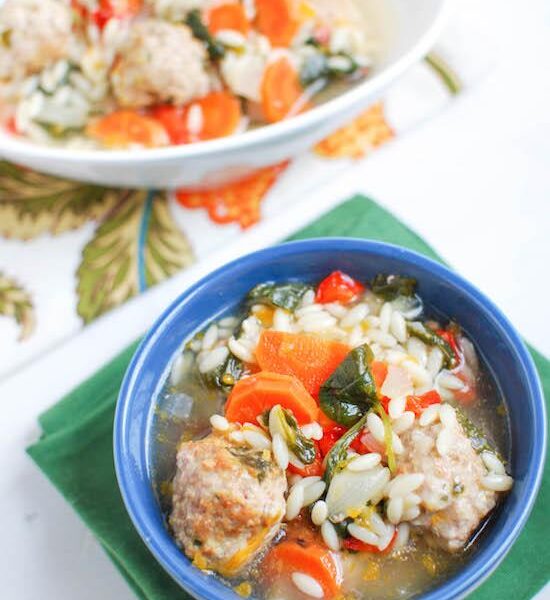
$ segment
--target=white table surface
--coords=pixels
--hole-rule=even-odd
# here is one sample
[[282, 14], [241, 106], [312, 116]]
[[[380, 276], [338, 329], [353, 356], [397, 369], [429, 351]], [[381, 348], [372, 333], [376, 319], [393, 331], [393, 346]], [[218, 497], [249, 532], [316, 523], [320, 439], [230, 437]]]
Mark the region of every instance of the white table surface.
[[[60, 600], [131, 600], [135, 597], [76, 515], [25, 454], [23, 449], [39, 435], [35, 417], [129, 343], [191, 279], [235, 255], [276, 241], [357, 190], [370, 195], [407, 223], [434, 246], [443, 257], [493, 299], [531, 343], [550, 356], [550, 278], [547, 271], [550, 258], [550, 7], [548, 0], [532, 0], [527, 4], [509, 0], [498, 3], [499, 11], [485, 27], [498, 30], [502, 54], [498, 67], [486, 81], [480, 83], [443, 113], [351, 169], [346, 178], [314, 193], [297, 212], [256, 228], [241, 249], [227, 249], [204, 264], [170, 280], [137, 299], [120, 314], [115, 311], [93, 324], [73, 339], [0, 385], [0, 523], [0, 563], [1, 597], [11, 600], [55, 599]], [[550, 597], [548, 588], [538, 596]]]

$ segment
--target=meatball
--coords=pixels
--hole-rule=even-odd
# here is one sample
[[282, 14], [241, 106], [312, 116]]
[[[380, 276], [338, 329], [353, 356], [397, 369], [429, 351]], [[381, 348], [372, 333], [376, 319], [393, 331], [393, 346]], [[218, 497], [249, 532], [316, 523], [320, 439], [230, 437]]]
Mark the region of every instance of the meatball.
[[425, 481], [417, 492], [421, 499], [421, 508], [425, 511], [414, 523], [425, 529], [429, 534], [429, 540], [450, 552], [463, 548], [480, 523], [495, 506], [496, 502], [495, 492], [484, 489], [480, 483], [487, 471], [480, 457], [474, 450], [468, 438], [456, 419], [445, 425], [449, 434], [443, 454], [438, 451], [437, 438], [443, 427], [440, 422], [424, 427], [417, 424], [400, 436], [405, 449], [398, 466], [401, 473], [425, 473]]
[[209, 91], [210, 79], [206, 70], [206, 52], [201, 43], [195, 40], [187, 26], [172, 24], [154, 19], [147, 19], [133, 25], [126, 43], [121, 50], [111, 74], [111, 81], [114, 94], [120, 105], [126, 107], [142, 108], [158, 103], [167, 102], [182, 105], [197, 97], [203, 96]]
[[59, 0], [7, 0], [0, 6], [0, 34], [2, 38], [2, 49], [0, 53], [0, 79], [18, 79], [40, 71], [45, 67], [59, 59], [67, 57], [71, 38], [72, 17], [70, 9]]
[[177, 457], [177, 470], [173, 485], [173, 506], [170, 521], [176, 540], [197, 566], [214, 570], [226, 576], [236, 575], [270, 541], [277, 532], [285, 511], [286, 476], [274, 461], [269, 450], [256, 450], [244, 445], [231, 442], [220, 434], [212, 434], [202, 440], [187, 442], [180, 447]]

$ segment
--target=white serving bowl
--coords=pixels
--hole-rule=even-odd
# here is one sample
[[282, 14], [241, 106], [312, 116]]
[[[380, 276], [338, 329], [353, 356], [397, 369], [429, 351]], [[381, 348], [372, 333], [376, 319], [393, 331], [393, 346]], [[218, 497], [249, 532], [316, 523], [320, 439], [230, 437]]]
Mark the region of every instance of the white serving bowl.
[[0, 131], [0, 156], [10, 161], [43, 172], [68, 178], [112, 186], [165, 188], [188, 187], [196, 188], [213, 186], [240, 178], [259, 168], [278, 163], [305, 151], [339, 127], [351, 120], [378, 98], [386, 87], [427, 53], [438, 37], [449, 9], [450, 0], [377, 0], [391, 5], [392, 32], [371, 76], [356, 87], [309, 111], [285, 121], [225, 138], [193, 144], [154, 149], [132, 150], [84, 150], [40, 145]]

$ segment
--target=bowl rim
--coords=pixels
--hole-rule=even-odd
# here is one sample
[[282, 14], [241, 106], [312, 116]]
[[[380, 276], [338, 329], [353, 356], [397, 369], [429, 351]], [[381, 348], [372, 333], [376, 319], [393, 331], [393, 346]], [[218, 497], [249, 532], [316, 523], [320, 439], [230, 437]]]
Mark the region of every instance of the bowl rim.
[[[259, 267], [263, 261], [298, 253], [316, 253], [342, 250], [363, 253], [370, 256], [383, 256], [414, 264], [467, 293], [476, 307], [488, 316], [508, 343], [524, 371], [534, 416], [533, 427], [533, 459], [525, 476], [525, 497], [516, 509], [515, 524], [495, 531], [487, 547], [450, 578], [434, 589], [419, 596], [420, 600], [444, 600], [463, 598], [487, 579], [503, 560], [522, 530], [533, 508], [542, 479], [547, 445], [547, 425], [545, 401], [541, 383], [534, 362], [523, 341], [509, 320], [493, 302], [472, 284], [443, 264], [416, 252], [397, 245], [366, 239], [336, 238], [317, 238], [283, 243], [242, 256], [213, 271], [189, 287], [161, 314], [140, 343], [126, 371], [117, 400], [113, 432], [113, 445], [116, 476], [125, 507], [138, 533], [154, 557], [179, 585], [196, 597], [204, 600], [239, 599], [238, 595], [213, 575], [203, 579], [173, 542], [158, 539], [158, 528], [140, 509], [139, 496], [147, 492], [125, 465], [124, 455], [129, 456], [127, 420], [133, 386], [140, 368], [151, 347], [176, 318], [182, 304], [195, 295], [207, 290], [211, 283], [227, 271], [239, 267], [254, 266]], [[140, 459], [147, 461], [143, 451]]]
[[303, 131], [345, 112], [366, 97], [373, 95], [382, 90], [391, 82], [427, 54], [438, 38], [449, 16], [454, 0], [437, 0], [439, 4], [430, 24], [424, 32], [408, 50], [387, 66], [382, 68], [357, 86], [310, 110], [286, 120], [241, 133], [221, 138], [184, 145], [174, 145], [160, 148], [125, 150], [83, 149], [49, 146], [33, 142], [0, 130], [0, 151], [25, 157], [33, 160], [42, 159], [61, 161], [72, 164], [84, 162], [96, 165], [128, 165], [178, 159], [206, 158], [237, 150], [248, 150], [271, 144], [285, 137], [298, 135]]

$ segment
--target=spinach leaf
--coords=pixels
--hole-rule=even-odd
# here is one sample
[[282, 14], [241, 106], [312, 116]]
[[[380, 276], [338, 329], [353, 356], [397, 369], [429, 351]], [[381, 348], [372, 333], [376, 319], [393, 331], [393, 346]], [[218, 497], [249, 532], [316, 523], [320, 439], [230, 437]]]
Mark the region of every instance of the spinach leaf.
[[269, 416], [269, 429], [272, 434], [279, 433], [285, 442], [289, 450], [301, 461], [306, 464], [312, 464], [316, 457], [316, 451], [314, 443], [303, 434], [299, 428], [296, 420], [290, 412], [279, 405], [277, 405], [271, 409]]
[[287, 283], [283, 284], [265, 283], [261, 283], [254, 287], [249, 293], [247, 297], [248, 301], [254, 303], [262, 303], [292, 311], [296, 310], [306, 292], [314, 288], [310, 285], [302, 283]]
[[368, 410], [377, 402], [377, 395], [375, 382], [369, 366], [373, 359], [373, 354], [368, 344], [364, 344], [351, 351], [333, 373], [322, 386], [319, 394], [320, 406], [322, 410], [330, 419], [345, 426], [352, 426]]
[[384, 440], [386, 451], [388, 467], [392, 473], [396, 473], [396, 464], [395, 453], [393, 447], [393, 432], [391, 422], [389, 417], [381, 403], [378, 403], [376, 408], [384, 426]]
[[261, 483], [265, 479], [269, 472], [273, 467], [273, 463], [266, 459], [262, 451], [257, 450], [245, 447], [227, 447], [228, 452], [240, 461], [241, 463], [255, 472], [258, 482]]
[[483, 431], [474, 424], [464, 412], [463, 410], [456, 406], [454, 406], [458, 423], [468, 438], [475, 452], [479, 454], [484, 451], [488, 451], [493, 453], [501, 460], [503, 460], [501, 455], [496, 451], [488, 441]]
[[221, 58], [225, 55], [225, 49], [223, 45], [215, 40], [202, 20], [200, 10], [196, 9], [192, 9], [187, 15], [185, 19], [185, 23], [191, 30], [195, 38], [205, 43], [209, 56], [211, 60], [217, 60]]
[[391, 301], [395, 299], [399, 296], [414, 296], [417, 284], [416, 279], [397, 275], [380, 273], [375, 276], [371, 284], [371, 288], [374, 293], [387, 301]]
[[215, 369], [202, 374], [202, 378], [209, 387], [217, 388], [225, 393], [229, 393], [236, 382], [247, 373], [246, 367], [242, 361], [231, 353], [230, 354], [224, 363]]
[[458, 360], [452, 348], [445, 339], [438, 335], [437, 333], [423, 325], [421, 322], [416, 321], [414, 322], [407, 322], [407, 329], [410, 335], [416, 337], [430, 346], [436, 346], [443, 352], [444, 367], [452, 369], [458, 365]]
[[368, 414], [368, 411], [337, 441], [326, 456], [325, 461], [325, 468], [324, 479], [327, 484], [327, 488], [332, 478], [340, 468], [341, 466], [345, 465], [347, 457], [347, 451], [350, 445], [365, 426]]

